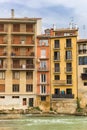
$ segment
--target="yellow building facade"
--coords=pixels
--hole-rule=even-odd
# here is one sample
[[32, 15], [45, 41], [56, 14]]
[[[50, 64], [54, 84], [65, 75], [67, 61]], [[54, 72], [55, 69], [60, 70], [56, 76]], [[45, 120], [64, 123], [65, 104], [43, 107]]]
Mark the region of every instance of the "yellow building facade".
[[67, 99], [76, 99], [77, 95], [77, 44], [77, 40], [78, 30], [76, 28], [72, 29], [68, 29], [70, 28], [66, 29], [62, 29], [54, 30], [53, 31], [51, 38], [51, 88], [52, 100], [64, 98]]

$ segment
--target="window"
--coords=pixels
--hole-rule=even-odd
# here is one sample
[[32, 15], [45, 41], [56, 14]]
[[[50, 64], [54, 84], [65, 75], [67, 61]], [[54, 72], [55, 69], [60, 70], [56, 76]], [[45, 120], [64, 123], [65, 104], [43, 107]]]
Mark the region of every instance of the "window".
[[55, 75], [54, 78], [56, 80], [60, 80], [60, 75]]
[[20, 97], [18, 96], [12, 96], [12, 98], [16, 99]]
[[20, 78], [20, 74], [17, 70], [16, 72], [13, 72], [13, 79], [19, 79]]
[[54, 66], [54, 71], [56, 72], [60, 72], [60, 64], [59, 63], [55, 63]]
[[33, 84], [27, 84], [26, 87], [26, 92], [33, 92]]
[[72, 89], [66, 89], [66, 94], [72, 94]]
[[43, 82], [46, 82], [46, 74], [41, 74], [40, 77], [41, 84]]
[[46, 101], [46, 96], [41, 96], [41, 101]]
[[79, 57], [79, 65], [86, 65], [87, 63], [87, 56], [82, 56], [84, 57]]
[[40, 68], [45, 69], [46, 69], [46, 61], [41, 61], [40, 64]]
[[31, 24], [26, 24], [26, 32], [33, 32], [33, 24], [29, 23]]
[[20, 68], [20, 61], [15, 59], [14, 61], [13, 59], [13, 68]]
[[46, 50], [41, 50], [41, 58], [46, 58]]
[[66, 63], [66, 72], [71, 72], [72, 70], [72, 63]]
[[69, 48], [71, 47], [71, 39], [66, 39], [66, 47]]
[[23, 98], [23, 105], [26, 105], [27, 103], [27, 99], [25, 98]]
[[66, 76], [67, 80], [67, 84], [72, 84], [72, 75], [68, 75]]
[[87, 68], [83, 68], [83, 72], [86, 73], [87, 73]]
[[14, 84], [12, 88], [12, 91], [15, 92], [19, 92], [19, 84]]
[[87, 44], [80, 43], [82, 44], [78, 45], [78, 50], [79, 54], [83, 54], [87, 53]]
[[31, 71], [27, 71], [26, 74], [26, 79], [28, 80], [29, 79], [33, 79], [33, 72]]
[[58, 51], [56, 52], [54, 52], [54, 60], [60, 60], [60, 52]]
[[18, 52], [19, 48], [15, 47], [14, 50], [16, 52]]
[[6, 97], [4, 96], [0, 96], [1, 99], [4, 99]]
[[55, 40], [54, 43], [54, 48], [60, 48], [60, 41], [59, 40]]
[[87, 86], [87, 82], [84, 82], [84, 86]]
[[72, 58], [72, 51], [68, 50], [70, 51], [66, 51], [66, 60], [71, 60]]
[[45, 94], [46, 92], [46, 85], [42, 85], [41, 84], [40, 89], [41, 94]]
[[54, 94], [60, 94], [60, 89], [56, 88], [54, 90]]
[[5, 72], [0, 72], [0, 79], [5, 79]]
[[39, 45], [42, 46], [48, 46], [48, 40], [44, 40], [46, 39], [42, 40], [39, 40]]

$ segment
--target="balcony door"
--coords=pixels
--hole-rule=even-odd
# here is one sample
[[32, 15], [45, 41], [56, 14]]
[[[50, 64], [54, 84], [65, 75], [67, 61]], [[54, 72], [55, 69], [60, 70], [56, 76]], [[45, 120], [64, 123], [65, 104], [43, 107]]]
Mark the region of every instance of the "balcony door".
[[34, 99], [33, 98], [29, 98], [29, 107], [33, 107], [34, 105]]
[[55, 96], [56, 95], [59, 95], [60, 93], [60, 89], [56, 88], [54, 91]]

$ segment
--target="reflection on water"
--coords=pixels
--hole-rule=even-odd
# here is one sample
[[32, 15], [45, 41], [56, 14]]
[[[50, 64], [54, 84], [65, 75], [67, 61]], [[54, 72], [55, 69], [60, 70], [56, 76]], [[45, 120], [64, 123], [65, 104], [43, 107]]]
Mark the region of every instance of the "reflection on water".
[[66, 116], [50, 117], [33, 117], [28, 116], [24, 117], [20, 119], [4, 120], [0, 120], [0, 130], [79, 130], [77, 129], [82, 130], [87, 130], [87, 117], [83, 117], [71, 116]]

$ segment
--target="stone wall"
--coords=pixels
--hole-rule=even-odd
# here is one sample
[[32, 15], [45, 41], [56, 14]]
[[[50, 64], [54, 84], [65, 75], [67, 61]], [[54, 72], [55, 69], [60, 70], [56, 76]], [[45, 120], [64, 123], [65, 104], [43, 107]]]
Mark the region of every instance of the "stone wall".
[[76, 100], [74, 99], [62, 99], [64, 100], [60, 99], [62, 100], [55, 100], [51, 102], [51, 106], [52, 110], [56, 111], [57, 113], [64, 114], [75, 114], [77, 106]]

